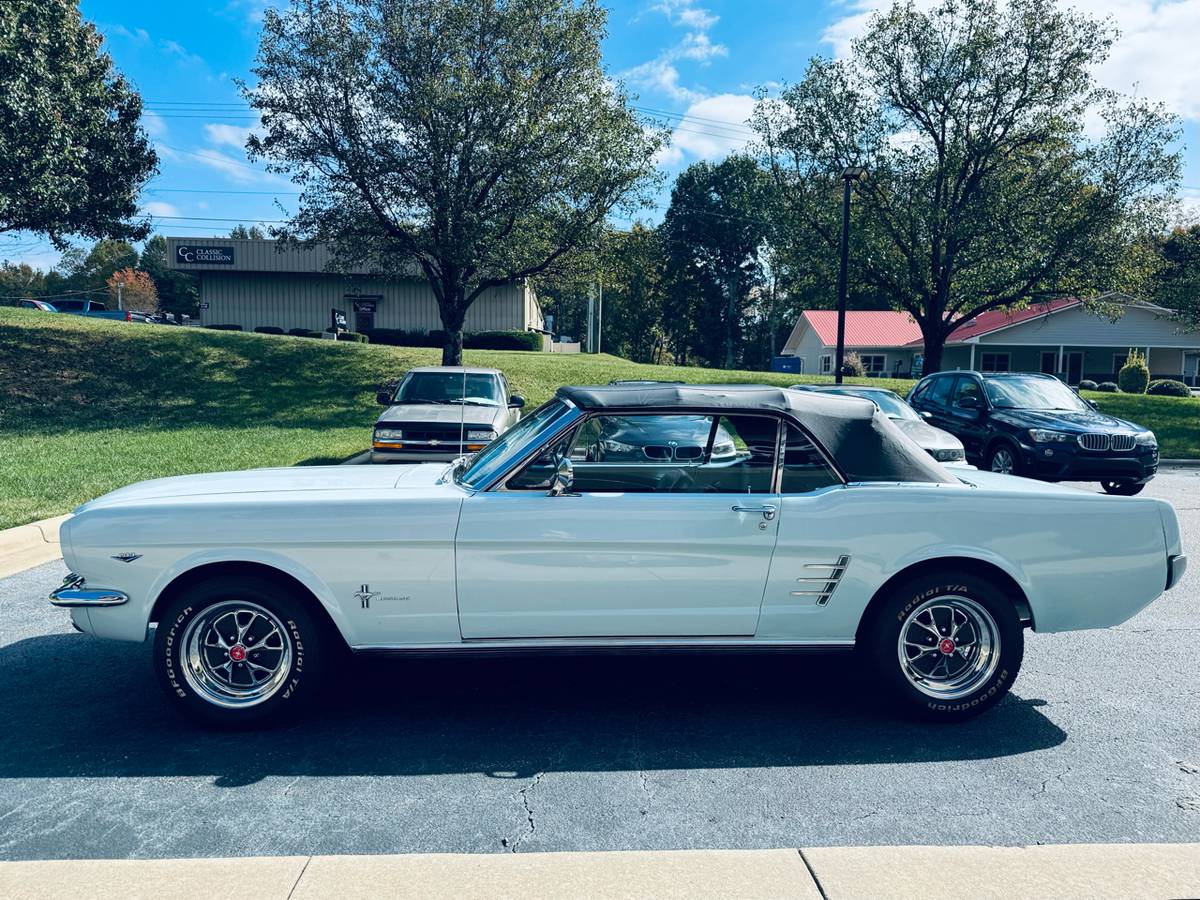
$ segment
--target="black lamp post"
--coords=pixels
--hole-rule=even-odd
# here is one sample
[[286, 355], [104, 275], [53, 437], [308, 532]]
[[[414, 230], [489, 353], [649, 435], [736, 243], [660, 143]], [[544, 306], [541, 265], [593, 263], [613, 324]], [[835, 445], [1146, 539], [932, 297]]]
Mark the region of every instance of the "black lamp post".
[[844, 185], [839, 275], [838, 280], [838, 314], [835, 379], [837, 384], [843, 383], [845, 327], [847, 292], [848, 248], [850, 221], [851, 190], [853, 183], [864, 179], [867, 173], [865, 167], [847, 167], [842, 174]]

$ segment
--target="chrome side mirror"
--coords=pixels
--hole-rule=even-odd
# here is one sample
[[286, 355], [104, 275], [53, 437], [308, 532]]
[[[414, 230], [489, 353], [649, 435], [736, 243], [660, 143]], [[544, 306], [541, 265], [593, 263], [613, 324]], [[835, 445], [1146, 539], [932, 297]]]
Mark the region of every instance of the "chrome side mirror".
[[567, 495], [571, 493], [574, 481], [573, 464], [568, 456], [563, 456], [559, 461], [554, 475], [551, 480], [548, 495], [553, 497]]

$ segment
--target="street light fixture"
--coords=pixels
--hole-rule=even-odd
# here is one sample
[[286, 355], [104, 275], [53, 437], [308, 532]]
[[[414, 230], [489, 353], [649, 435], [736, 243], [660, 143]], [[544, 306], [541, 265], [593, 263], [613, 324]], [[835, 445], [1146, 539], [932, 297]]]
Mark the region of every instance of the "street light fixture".
[[849, 239], [851, 192], [852, 185], [856, 182], [865, 179], [867, 172], [866, 167], [852, 166], [844, 169], [842, 176], [844, 186], [839, 274], [838, 281], [838, 311], [835, 379], [837, 384], [841, 384], [843, 380], [846, 306], [847, 300], [848, 243]]

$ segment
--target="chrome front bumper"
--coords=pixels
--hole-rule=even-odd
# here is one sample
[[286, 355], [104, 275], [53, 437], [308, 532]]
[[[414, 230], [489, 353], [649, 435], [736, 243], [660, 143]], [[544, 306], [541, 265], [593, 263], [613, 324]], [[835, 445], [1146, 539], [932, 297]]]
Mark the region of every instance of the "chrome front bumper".
[[50, 594], [49, 600], [52, 605], [63, 608], [98, 607], [118, 606], [128, 602], [128, 596], [122, 592], [110, 589], [85, 589], [85, 578], [74, 573], [69, 573], [61, 586]]

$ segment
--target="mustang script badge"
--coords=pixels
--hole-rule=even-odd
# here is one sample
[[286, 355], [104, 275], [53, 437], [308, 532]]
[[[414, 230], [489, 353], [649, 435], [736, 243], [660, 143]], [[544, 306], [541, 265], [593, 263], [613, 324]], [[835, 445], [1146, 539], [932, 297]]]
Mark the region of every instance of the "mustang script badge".
[[142, 557], [142, 554], [130, 552], [124, 552], [110, 557], [115, 560], [121, 561], [126, 563], [130, 563]]

